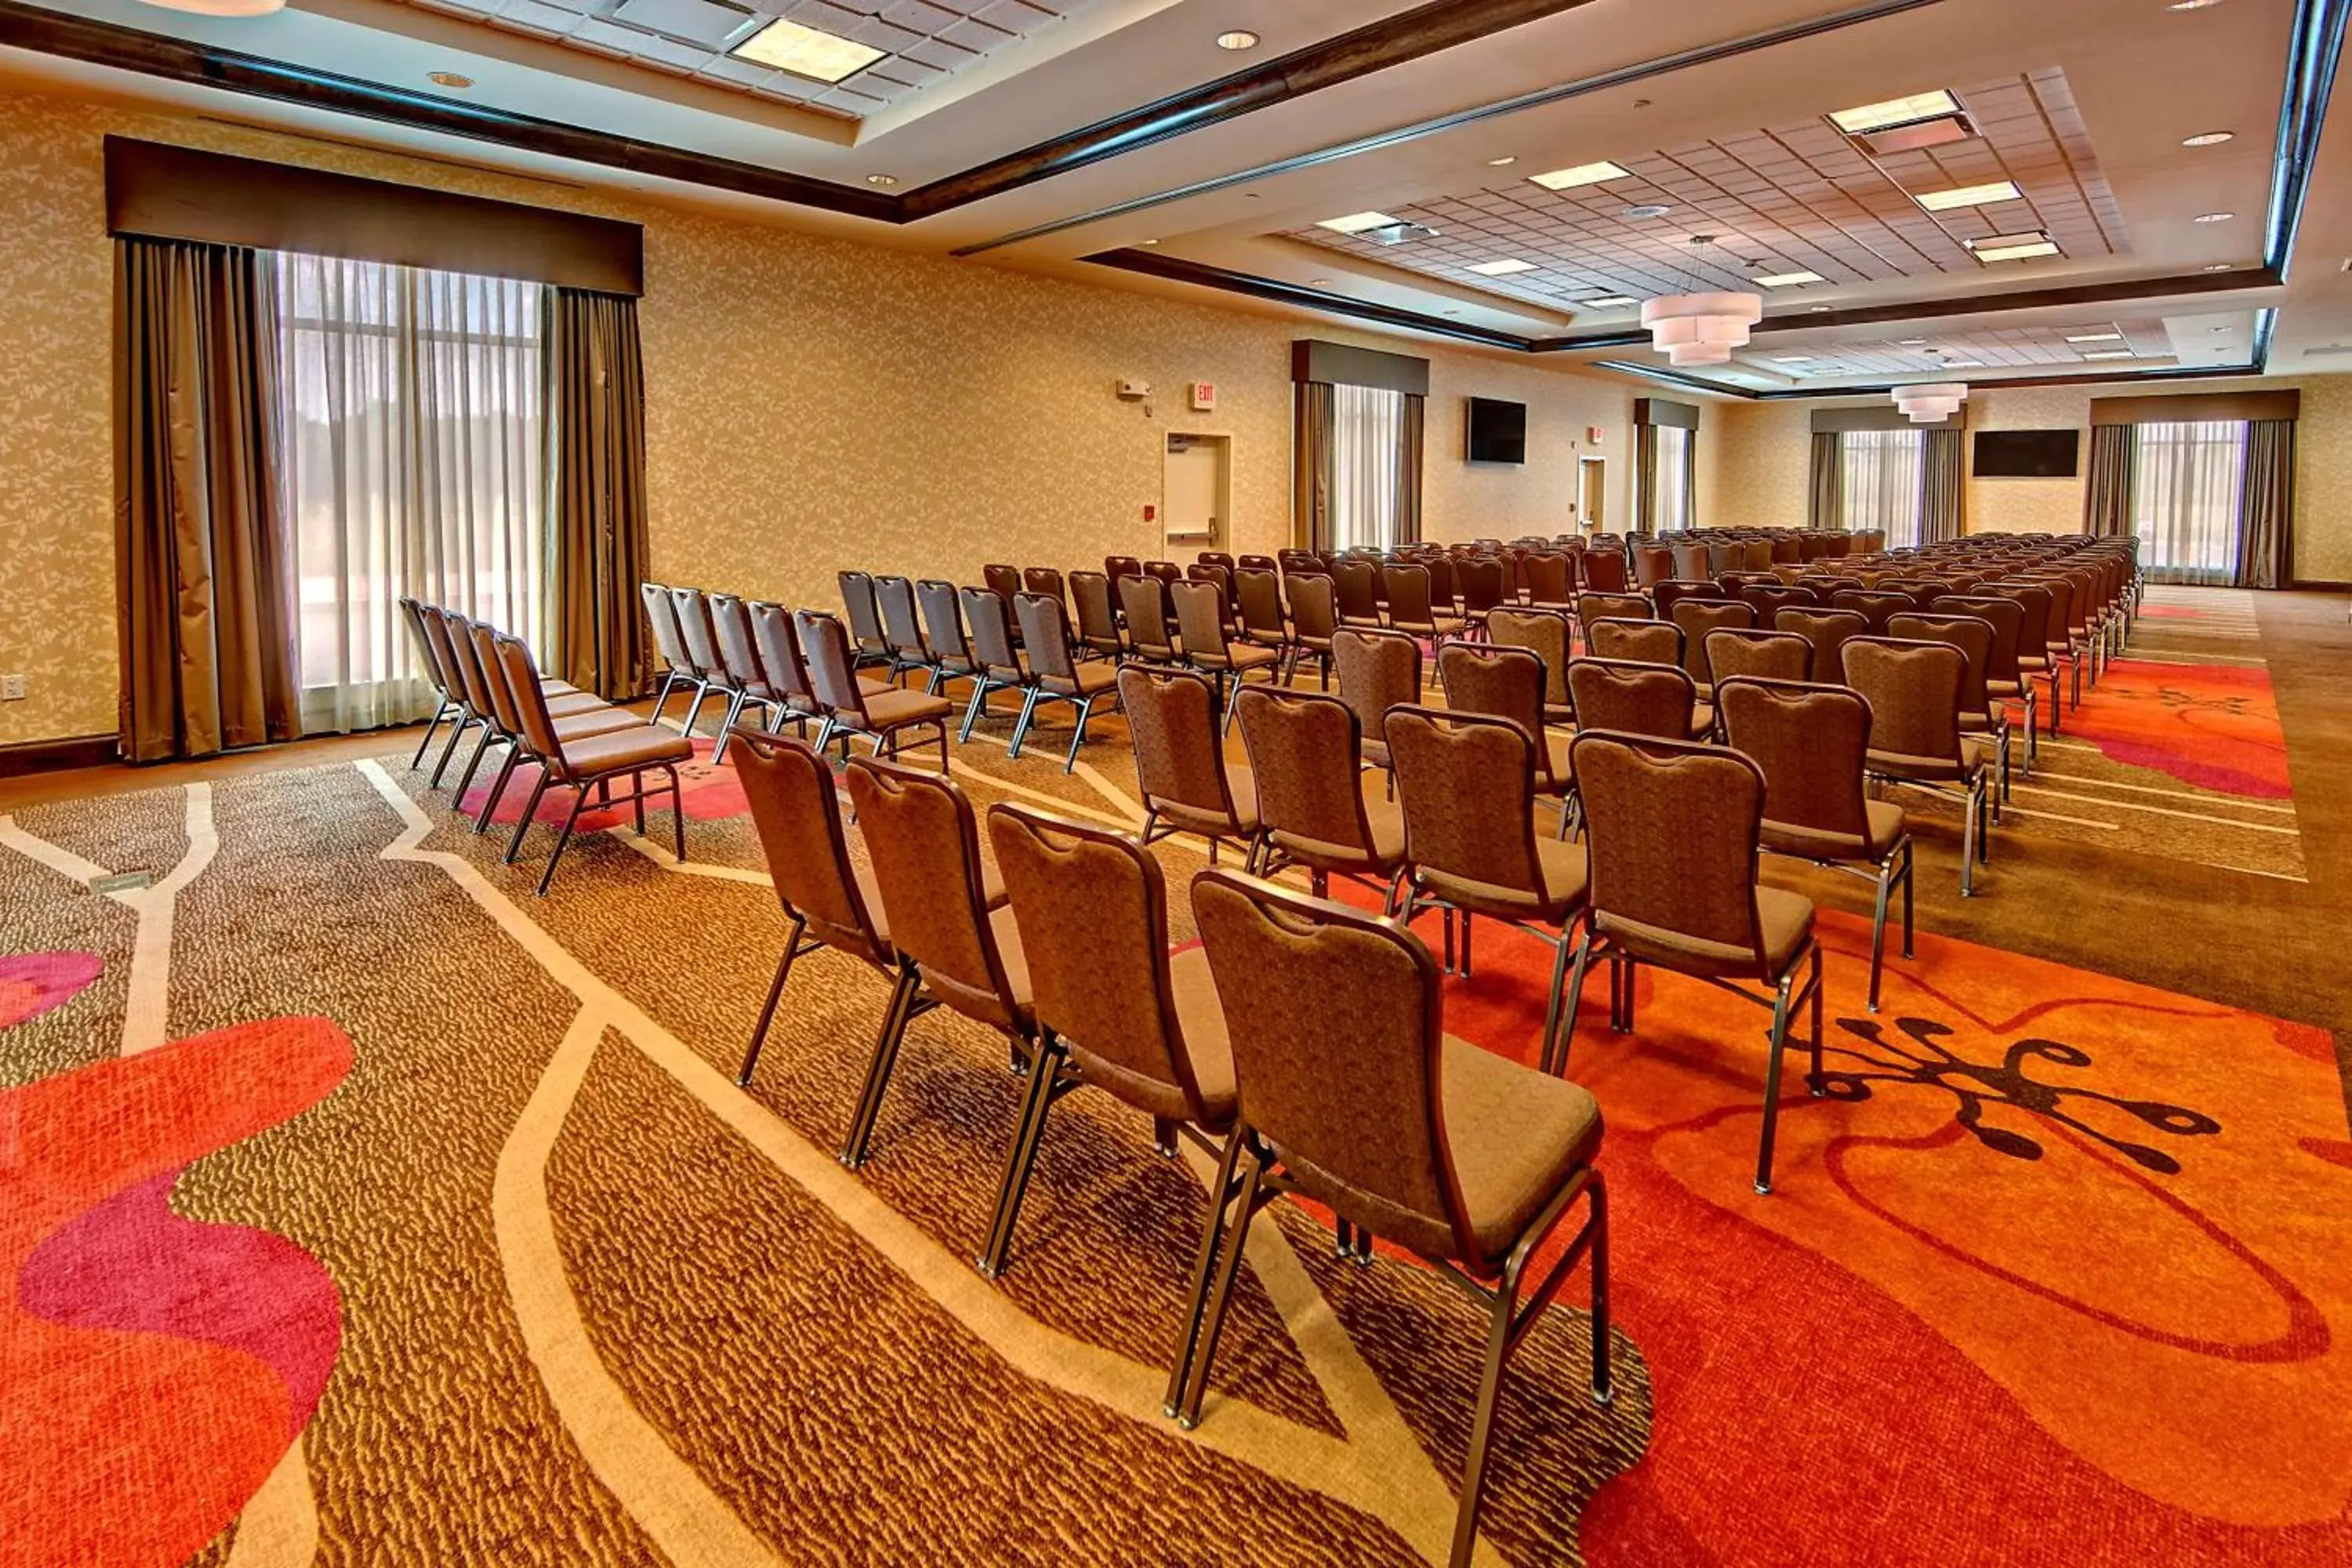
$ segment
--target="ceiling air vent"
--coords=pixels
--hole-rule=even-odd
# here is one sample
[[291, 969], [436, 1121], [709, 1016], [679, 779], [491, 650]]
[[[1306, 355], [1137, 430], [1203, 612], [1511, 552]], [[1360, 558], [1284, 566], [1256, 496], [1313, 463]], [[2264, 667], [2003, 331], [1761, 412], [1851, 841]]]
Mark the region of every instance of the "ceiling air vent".
[[1439, 234], [1434, 228], [1407, 221], [1400, 221], [1392, 224], [1369, 228], [1359, 232], [1355, 237], [1384, 246], [1393, 246], [1434, 237]]

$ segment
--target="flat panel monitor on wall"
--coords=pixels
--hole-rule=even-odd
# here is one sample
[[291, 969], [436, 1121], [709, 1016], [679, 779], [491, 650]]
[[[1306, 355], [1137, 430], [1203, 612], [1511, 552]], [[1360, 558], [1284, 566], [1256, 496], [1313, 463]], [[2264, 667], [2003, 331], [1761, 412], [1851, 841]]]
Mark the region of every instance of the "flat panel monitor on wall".
[[1473, 397], [1467, 399], [1466, 460], [1476, 463], [1523, 464], [1526, 460], [1527, 405], [1521, 403]]
[[1973, 473], [1976, 478], [2074, 478], [2078, 472], [2080, 430], [2071, 428], [2041, 430], [1980, 430], [1975, 433]]

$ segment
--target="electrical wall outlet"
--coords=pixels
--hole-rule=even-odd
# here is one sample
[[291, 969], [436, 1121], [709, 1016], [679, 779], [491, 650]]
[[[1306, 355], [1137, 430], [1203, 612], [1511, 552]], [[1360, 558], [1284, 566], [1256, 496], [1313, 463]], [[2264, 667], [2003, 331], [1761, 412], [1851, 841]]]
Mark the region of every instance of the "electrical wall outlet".
[[0, 700], [20, 700], [26, 697], [26, 678], [22, 674], [0, 675]]

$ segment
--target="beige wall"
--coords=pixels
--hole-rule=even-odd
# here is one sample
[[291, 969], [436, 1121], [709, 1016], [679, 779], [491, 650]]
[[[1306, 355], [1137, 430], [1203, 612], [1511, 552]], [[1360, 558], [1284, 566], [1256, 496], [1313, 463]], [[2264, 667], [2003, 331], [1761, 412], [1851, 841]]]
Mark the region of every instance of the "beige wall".
[[[2227, 379], [2165, 387], [2166, 392], [2299, 387], [2303, 395], [2297, 438], [2296, 575], [2301, 581], [2352, 581], [2352, 375]], [[1792, 400], [1711, 406], [1720, 453], [1710, 487], [1702, 476], [1702, 515], [1712, 526], [1802, 524], [1807, 518], [1810, 416], [1815, 407], [1853, 405], [1854, 400], [1812, 402]], [[1977, 479], [1972, 472], [1965, 487], [1968, 531], [2075, 532], [2082, 525], [2084, 479]], [[2079, 427], [2087, 437], [2091, 399], [2128, 390], [2115, 387], [1978, 388], [1968, 405], [1970, 429]]]
[[[596, 193], [199, 121], [0, 89], [1, 351], [12, 403], [0, 424], [0, 672], [27, 676], [29, 699], [0, 705], [0, 744], [112, 731], [116, 703], [110, 379], [110, 258], [101, 205], [101, 136], [120, 133], [622, 217], [646, 225], [647, 290], [640, 310], [646, 360], [652, 568], [657, 574], [804, 605], [835, 602], [834, 574], [845, 564], [974, 581], [984, 561], [1083, 564], [1110, 552], [1156, 554], [1164, 436], [1171, 428], [1225, 432], [1234, 438], [1234, 518], [1228, 548], [1269, 552], [1288, 539], [1289, 342], [1307, 334], [1425, 355], [1433, 361], [1425, 456], [1425, 531], [1434, 540], [1565, 531], [1585, 428], [1603, 428], [1612, 526], [1626, 524], [1633, 392], [1622, 384], [1504, 358], [866, 247]], [[1529, 404], [1530, 462], [1517, 468], [1463, 462], [1463, 398], [1475, 393]], [[1216, 414], [1183, 413], [1184, 383], [1218, 383]], [[1148, 379], [1156, 390], [1150, 409], [1113, 396], [1116, 379]]]

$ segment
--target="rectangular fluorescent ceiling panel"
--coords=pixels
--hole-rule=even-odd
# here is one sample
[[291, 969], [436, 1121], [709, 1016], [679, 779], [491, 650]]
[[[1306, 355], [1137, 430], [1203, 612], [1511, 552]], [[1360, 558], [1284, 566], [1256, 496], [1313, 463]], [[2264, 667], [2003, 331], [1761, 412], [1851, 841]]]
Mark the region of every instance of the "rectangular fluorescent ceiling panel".
[[2021, 193], [2013, 182], [2003, 181], [1916, 195], [1916, 199], [1921, 206], [1931, 212], [1938, 212], [2021, 199]]
[[838, 83], [885, 57], [885, 50], [779, 18], [731, 50], [735, 57], [827, 83]]
[[1402, 221], [1382, 213], [1372, 210], [1318, 221], [1318, 226], [1343, 235], [1357, 235], [1371, 229], [1397, 226]]
[[1578, 302], [1586, 308], [1603, 309], [1622, 308], [1637, 304], [1638, 300], [1631, 297], [1622, 296], [1603, 296], [1588, 299]]
[[2058, 245], [2045, 239], [2032, 242], [2004, 246], [1987, 246], [1980, 244], [1973, 248], [1976, 258], [1984, 263], [1990, 263], [2056, 255], [2061, 253]]
[[1789, 364], [1812, 363], [1816, 357], [1809, 354], [1791, 354], [1788, 355], [1773, 356], [1772, 363]]
[[1830, 117], [1841, 131], [1858, 135], [1906, 124], [1958, 114], [1960, 106], [1948, 90], [1939, 89], [1833, 112]]
[[1813, 271], [1801, 270], [1790, 272], [1753, 277], [1752, 281], [1760, 287], [1775, 289], [1799, 286], [1827, 281], [1822, 276]]
[[2070, 335], [2065, 338], [2066, 342], [2077, 344], [2118, 342], [2123, 341], [2121, 332], [2113, 331], [2104, 331], [2076, 335]]
[[1471, 272], [1488, 277], [1505, 276], [1536, 269], [1536, 264], [1517, 258], [1506, 258], [1469, 265], [1466, 269]]
[[1630, 177], [1630, 172], [1612, 163], [1604, 161], [1530, 175], [1531, 181], [1545, 188], [1556, 191]]
[[2102, 361], [2133, 359], [2137, 357], [2136, 353], [2128, 349], [2085, 352], [2081, 357], [2086, 361]]

